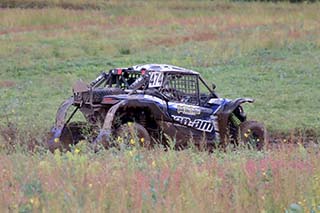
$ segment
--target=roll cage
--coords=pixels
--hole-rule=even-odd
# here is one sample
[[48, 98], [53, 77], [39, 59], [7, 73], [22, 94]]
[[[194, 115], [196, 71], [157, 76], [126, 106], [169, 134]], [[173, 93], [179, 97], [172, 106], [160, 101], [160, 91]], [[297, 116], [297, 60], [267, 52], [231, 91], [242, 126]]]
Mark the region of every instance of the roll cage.
[[[136, 69], [139, 67], [119, 68], [113, 69], [108, 72], [103, 72], [93, 81], [88, 86], [82, 82], [78, 82], [73, 86], [74, 98], [75, 103], [79, 103], [83, 102], [91, 104], [96, 100], [93, 96], [98, 92], [100, 98], [103, 94], [107, 95], [106, 90], [113, 88], [113, 92], [119, 94], [122, 92], [127, 92], [130, 94], [134, 93], [139, 90], [143, 93], [153, 91], [159, 93], [166, 101], [170, 101], [184, 103], [194, 105], [204, 106], [211, 98], [218, 98], [218, 95], [210, 88], [202, 77], [197, 72], [175, 67], [165, 67], [165, 69], [154, 69], [160, 66], [151, 66], [151, 67]], [[208, 90], [208, 94], [202, 93], [200, 91], [200, 85], [202, 84], [201, 88], [205, 88]]]
[[[149, 88], [155, 88], [170, 101], [202, 106], [205, 105], [210, 98], [218, 98], [218, 96], [206, 83], [201, 77], [198, 73], [193, 73], [195, 72], [190, 73], [175, 71], [167, 71], [163, 72], [155, 71], [149, 71], [148, 75], [149, 75]], [[200, 84], [207, 89], [209, 94], [201, 93], [200, 90]], [[156, 79], [160, 77], [164, 78], [162, 80]], [[161, 82], [161, 84], [157, 84], [157, 82]], [[153, 76], [157, 75], [157, 77]]]
[[141, 71], [138, 71], [127, 68], [126, 69], [122, 68], [116, 68], [118, 69], [113, 69], [108, 72], [109, 73], [103, 72], [95, 79], [95, 80], [90, 83], [91, 88], [96, 88], [102, 85], [103, 85], [104, 88], [117, 88], [126, 89], [141, 76]]

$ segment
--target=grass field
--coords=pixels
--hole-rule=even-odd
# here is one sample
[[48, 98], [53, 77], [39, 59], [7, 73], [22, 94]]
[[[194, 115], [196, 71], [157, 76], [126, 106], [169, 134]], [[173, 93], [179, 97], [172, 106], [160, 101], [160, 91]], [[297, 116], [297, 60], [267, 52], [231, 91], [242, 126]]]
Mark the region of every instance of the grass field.
[[[17, 134], [12, 138], [0, 137], [0, 195], [0, 208], [10, 212], [51, 211], [86, 212], [90, 210], [105, 211], [207, 211], [224, 212], [227, 208], [232, 212], [279, 212], [302, 207], [306, 211], [320, 211], [320, 173], [318, 148], [292, 147], [258, 153], [245, 150], [234, 152], [208, 154], [190, 150], [181, 152], [156, 150], [147, 152], [140, 150], [129, 150], [121, 152], [110, 150], [95, 155], [81, 147], [66, 154], [49, 154], [41, 146], [43, 136], [53, 124], [57, 108], [62, 101], [71, 95], [71, 86], [78, 78], [90, 82], [103, 70], [145, 63], [164, 63], [177, 65], [199, 71], [209, 82], [215, 82], [219, 94], [225, 98], [251, 97], [256, 100], [255, 104], [245, 106], [249, 118], [263, 121], [272, 134], [283, 134], [302, 140], [306, 134], [320, 135], [320, 4], [258, 3], [231, 3], [227, 1], [161, 1], [45, 0], [0, 0], [0, 126], [8, 126]], [[31, 147], [35, 152], [29, 153], [22, 147], [11, 153], [12, 145], [22, 144], [26, 141], [33, 141]]]
[[[80, 78], [89, 82], [97, 76], [101, 70], [107, 70], [114, 67], [145, 63], [169, 63], [194, 69], [202, 73], [208, 81], [217, 83], [217, 91], [221, 96], [230, 98], [243, 97], [252, 97], [256, 99], [256, 104], [247, 108], [249, 117], [264, 121], [270, 131], [289, 132], [294, 129], [313, 129], [320, 132], [320, 116], [318, 108], [320, 104], [320, 96], [317, 90], [320, 82], [319, 13], [320, 4], [297, 4], [242, 3], [182, 2], [148, 3], [124, 1], [119, 3], [112, 3], [99, 10], [84, 10], [64, 9], [60, 7], [36, 9], [1, 9], [0, 18], [0, 80], [1, 108], [1, 120], [8, 116], [10, 120], [17, 120], [20, 126], [27, 126], [31, 123], [39, 127], [48, 127], [53, 123], [55, 111], [60, 103], [71, 94], [71, 85]], [[84, 4], [86, 0], [78, 2]]]

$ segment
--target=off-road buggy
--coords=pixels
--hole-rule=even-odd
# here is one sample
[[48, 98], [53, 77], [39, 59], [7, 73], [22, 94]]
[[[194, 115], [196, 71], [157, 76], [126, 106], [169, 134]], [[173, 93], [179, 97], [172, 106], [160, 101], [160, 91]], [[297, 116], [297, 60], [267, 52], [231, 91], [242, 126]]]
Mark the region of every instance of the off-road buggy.
[[[51, 151], [57, 148], [69, 149], [70, 145], [75, 144], [84, 139], [95, 145], [102, 144], [106, 147], [115, 146], [119, 143], [132, 144], [138, 143], [150, 148], [156, 144], [168, 145], [168, 140], [175, 142], [175, 148], [184, 147], [190, 142], [196, 146], [206, 147], [210, 149], [218, 146], [224, 148], [228, 145], [236, 146], [240, 144], [244, 144], [256, 149], [261, 150], [266, 142], [266, 129], [262, 124], [255, 121], [248, 121], [241, 105], [246, 102], [254, 102], [249, 98], [241, 98], [230, 100], [219, 97], [214, 90], [216, 85], [209, 87], [199, 73], [194, 71], [175, 66], [162, 64], [147, 64], [124, 68], [119, 68], [104, 72], [88, 85], [79, 80], [73, 87], [73, 96], [62, 103], [57, 112], [55, 124], [51, 131], [51, 136], [48, 144]], [[86, 122], [70, 122], [79, 109], [84, 115]], [[73, 106], [74, 110], [71, 114], [67, 111]]]

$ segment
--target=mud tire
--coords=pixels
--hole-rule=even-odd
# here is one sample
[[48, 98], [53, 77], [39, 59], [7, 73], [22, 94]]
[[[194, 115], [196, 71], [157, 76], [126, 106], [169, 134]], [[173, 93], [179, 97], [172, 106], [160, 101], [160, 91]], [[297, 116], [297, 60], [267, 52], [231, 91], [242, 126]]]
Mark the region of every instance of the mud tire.
[[[119, 140], [125, 144], [129, 146], [135, 145], [137, 141], [141, 147], [150, 148], [151, 148], [151, 139], [150, 135], [146, 129], [146, 128], [141, 125], [141, 124], [134, 122], [130, 122], [123, 124], [119, 127], [117, 129], [115, 133], [115, 143], [119, 144]], [[131, 143], [131, 140], [134, 140], [134, 144]]]
[[54, 146], [50, 146], [49, 148], [51, 152], [54, 152], [55, 149], [59, 149], [61, 151], [70, 151], [70, 146], [73, 145], [77, 144], [80, 141], [84, 139], [85, 139], [85, 137], [82, 130], [86, 128], [86, 123], [82, 122], [71, 122], [65, 126], [62, 132], [58, 143], [55, 143]]
[[268, 138], [267, 131], [264, 125], [256, 121], [243, 121], [245, 122], [241, 123], [239, 128], [240, 132], [240, 144], [242, 143], [246, 145], [250, 148], [257, 150], [262, 150], [268, 142]]

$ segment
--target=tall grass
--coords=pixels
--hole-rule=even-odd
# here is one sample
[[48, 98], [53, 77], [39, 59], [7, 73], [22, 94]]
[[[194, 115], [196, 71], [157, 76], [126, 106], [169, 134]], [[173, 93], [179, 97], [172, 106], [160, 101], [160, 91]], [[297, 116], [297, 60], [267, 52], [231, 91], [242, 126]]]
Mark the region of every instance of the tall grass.
[[111, 150], [98, 153], [90, 153], [78, 147], [71, 152], [63, 154], [57, 152], [53, 154], [49, 153], [24, 155], [19, 152], [9, 155], [0, 155], [1, 162], [0, 167], [0, 208], [4, 211], [15, 211], [86, 212], [124, 211], [191, 212], [197, 211], [206, 212], [282, 212], [287, 210], [300, 208], [306, 212], [319, 210], [320, 200], [320, 167], [318, 163], [319, 155], [318, 149], [306, 149], [301, 146], [296, 148], [288, 147], [262, 153], [243, 150], [237, 152], [217, 153], [210, 154], [193, 150], [177, 151], [170, 150], [165, 152], [160, 149], [149, 151], [134, 149], [123, 151]]

